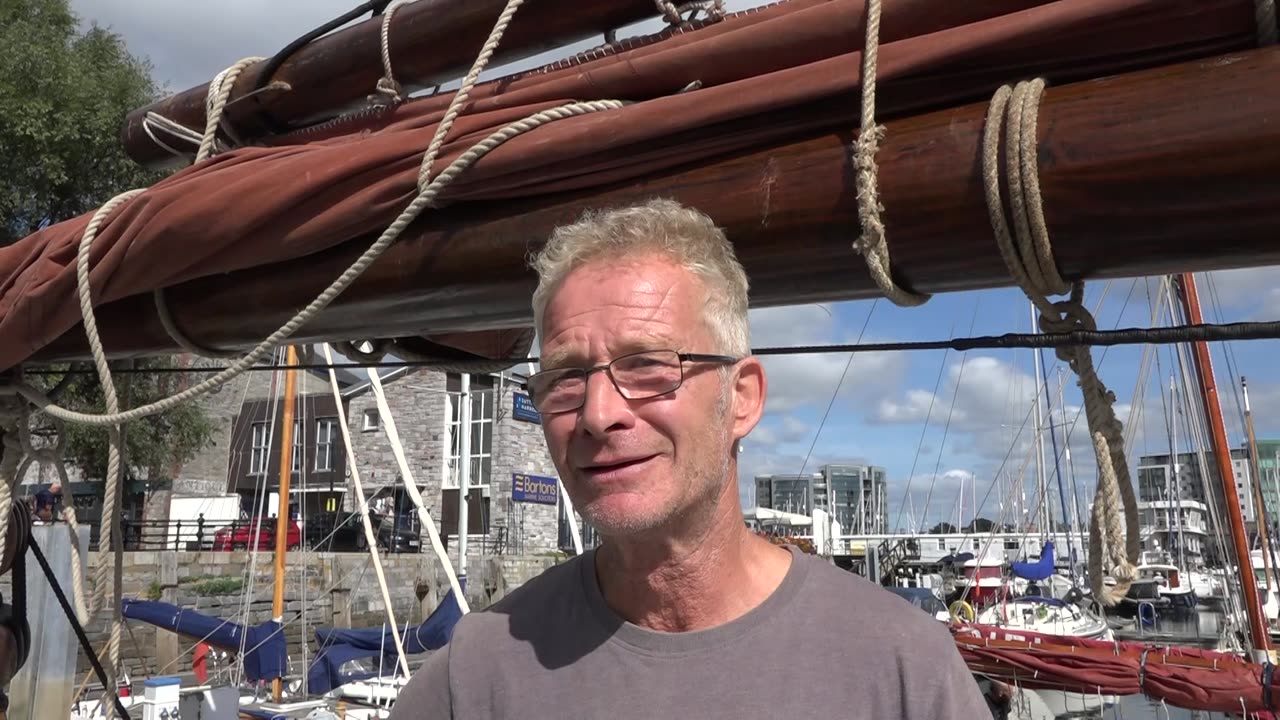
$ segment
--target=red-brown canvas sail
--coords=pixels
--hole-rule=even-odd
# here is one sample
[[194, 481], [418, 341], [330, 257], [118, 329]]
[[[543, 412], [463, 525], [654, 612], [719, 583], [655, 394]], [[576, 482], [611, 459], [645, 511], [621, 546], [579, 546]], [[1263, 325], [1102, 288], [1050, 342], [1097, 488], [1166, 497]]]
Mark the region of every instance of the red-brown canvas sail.
[[[439, 198], [446, 209], [428, 212], [412, 229], [428, 259], [409, 269], [398, 269], [389, 256], [373, 270], [400, 276], [397, 292], [367, 283], [350, 289], [352, 301], [373, 298], [399, 313], [368, 313], [369, 306], [337, 304], [329, 314], [368, 336], [503, 329], [527, 324], [527, 311], [514, 315], [510, 309], [527, 300], [530, 275], [519, 267], [524, 254], [545, 236], [546, 221], [565, 221], [566, 193], [579, 193], [575, 209], [605, 188], [673, 194], [652, 179], [814, 137], [842, 139], [855, 133], [863, 3], [852, 0], [791, 0], [591, 60], [561, 64], [478, 87], [445, 147], [439, 167], [499, 127], [536, 111], [572, 100], [611, 98], [633, 103], [619, 110], [562, 120], [510, 141], [459, 177]], [[323, 263], [385, 227], [414, 197], [419, 160], [449, 99], [445, 96], [409, 102], [382, 116], [372, 115], [226, 153], [167, 178], [113, 214], [102, 228], [91, 255], [94, 305], [121, 302], [138, 313], [122, 324], [104, 321], [104, 337], [113, 352], [161, 352], [172, 347], [140, 339], [131, 346], [116, 344], [138, 327], [155, 327], [153, 312], [138, 295], [203, 279], [220, 284], [227, 272], [270, 272], [264, 297], [292, 284], [306, 262]], [[983, 98], [1000, 84], [1035, 74], [1058, 83], [1248, 47], [1255, 38], [1250, 0], [1006, 0], [983, 3], [919, 0], [886, 4], [879, 63], [880, 117], [897, 117]], [[75, 328], [79, 318], [74, 276], [75, 249], [88, 218], [55, 225], [0, 251], [0, 370], [36, 356]], [[972, 108], [955, 130], [930, 126], [947, 114], [925, 116], [916, 123], [912, 142], [927, 146], [884, 146], [900, 177], [923, 173], [934, 150], [973, 162]], [[454, 322], [436, 323], [429, 318], [450, 312], [450, 298], [485, 295], [430, 267], [430, 261], [458, 251], [475, 260], [465, 268], [473, 278], [495, 273], [508, 279], [501, 292], [486, 297], [505, 308], [495, 317], [466, 320], [478, 307], [453, 308]], [[562, 203], [525, 232], [517, 254], [506, 236], [503, 255], [482, 244], [458, 249], [455, 238], [480, 225], [534, 211], [542, 204]], [[719, 220], [730, 203], [746, 201], [765, 228], [785, 228], [789, 211], [710, 189], [716, 200], [699, 205]], [[831, 223], [834, 213], [819, 206], [797, 219], [847, 246], [855, 226]], [[213, 294], [235, 290], [239, 318], [211, 318], [214, 325], [291, 311], [295, 308], [245, 306], [246, 288], [223, 284]], [[850, 249], [821, 268], [810, 257], [790, 264], [848, 273], [850, 285], [863, 275]], [[195, 337], [206, 344], [245, 345], [244, 334], [216, 330]], [[943, 226], [925, 253], [945, 260], [952, 240]], [[782, 230], [760, 239], [775, 246], [774, 257], [796, 243]], [[894, 213], [920, 214], [921, 206], [898, 207], [885, 187], [892, 239]], [[773, 302], [803, 297], [803, 287], [774, 286]], [[403, 289], [425, 283], [437, 293], [430, 304]], [[851, 182], [836, 177], [836, 196], [852, 196]], [[934, 285], [958, 290], [966, 280], [955, 278]], [[967, 211], [973, 219], [986, 216], [980, 201]], [[768, 174], [747, 179], [754, 188], [770, 182]], [[1242, 264], [1258, 255], [1243, 253], [1225, 261]]]

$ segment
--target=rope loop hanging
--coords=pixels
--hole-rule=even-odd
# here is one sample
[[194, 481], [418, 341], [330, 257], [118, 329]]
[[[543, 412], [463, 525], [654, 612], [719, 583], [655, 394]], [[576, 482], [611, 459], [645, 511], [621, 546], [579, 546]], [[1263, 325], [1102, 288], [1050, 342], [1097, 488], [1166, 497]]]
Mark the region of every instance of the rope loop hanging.
[[878, 169], [875, 158], [886, 129], [875, 121], [875, 101], [881, 9], [881, 0], [868, 0], [861, 80], [861, 115], [859, 135], [853, 147], [857, 205], [862, 234], [853, 244], [854, 250], [863, 256], [872, 279], [885, 296], [899, 306], [910, 307], [923, 305], [931, 296], [901, 287], [895, 280], [892, 273], [885, 226], [881, 215], [884, 209], [879, 199], [878, 180]]
[[[1051, 332], [1096, 331], [1096, 320], [1083, 303], [1084, 283], [1066, 281], [1059, 272], [1053, 253], [1039, 184], [1037, 119], [1045, 82], [1038, 78], [1000, 87], [991, 99], [984, 130], [982, 154], [984, 183], [990, 221], [1001, 256], [1014, 279], [1039, 312], [1041, 330]], [[1113, 606], [1125, 596], [1135, 577], [1140, 545], [1137, 507], [1124, 448], [1123, 427], [1114, 411], [1115, 396], [1098, 377], [1089, 346], [1064, 346], [1056, 349], [1057, 358], [1067, 363], [1078, 379], [1099, 471], [1090, 530], [1088, 560], [1093, 593], [1104, 605]], [[1002, 195], [1002, 166], [1004, 186], [1008, 193], [1008, 209]], [[1107, 574], [1115, 581], [1110, 587], [1103, 580]], [[1049, 296], [1064, 295], [1068, 298], [1054, 301]]]

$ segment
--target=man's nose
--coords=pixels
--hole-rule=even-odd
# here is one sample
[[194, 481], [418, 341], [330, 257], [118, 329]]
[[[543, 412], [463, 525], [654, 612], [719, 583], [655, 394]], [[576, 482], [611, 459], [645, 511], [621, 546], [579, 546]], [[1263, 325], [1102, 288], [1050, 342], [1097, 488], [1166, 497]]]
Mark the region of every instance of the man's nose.
[[605, 371], [590, 374], [587, 379], [584, 402], [581, 412], [581, 424], [590, 435], [602, 435], [611, 430], [630, 426], [633, 418], [631, 405], [620, 392]]

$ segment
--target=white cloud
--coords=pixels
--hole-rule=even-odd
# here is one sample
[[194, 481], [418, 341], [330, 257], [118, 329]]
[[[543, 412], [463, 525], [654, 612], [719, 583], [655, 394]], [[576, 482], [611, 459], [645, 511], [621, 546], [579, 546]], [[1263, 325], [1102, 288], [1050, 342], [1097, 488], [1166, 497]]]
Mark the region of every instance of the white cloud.
[[[891, 353], [856, 353], [851, 357], [846, 353], [823, 353], [819, 354], [768, 356], [763, 358], [769, 383], [767, 411], [771, 413], [786, 413], [804, 406], [812, 406], [825, 409], [839, 384], [841, 399], [873, 403], [902, 380], [906, 359]], [[857, 341], [856, 334], [839, 323], [829, 305], [801, 305], [751, 310], [752, 344], [757, 347], [812, 345]]]

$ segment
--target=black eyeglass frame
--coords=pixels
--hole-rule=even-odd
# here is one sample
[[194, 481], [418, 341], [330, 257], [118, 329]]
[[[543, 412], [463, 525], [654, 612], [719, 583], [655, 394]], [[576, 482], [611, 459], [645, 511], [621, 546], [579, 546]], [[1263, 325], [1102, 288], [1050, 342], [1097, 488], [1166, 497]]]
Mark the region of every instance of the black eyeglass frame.
[[[686, 376], [683, 363], [690, 362], [713, 363], [720, 365], [732, 365], [745, 358], [724, 355], [691, 353], [682, 353], [670, 350], [648, 350], [631, 353], [615, 358], [608, 363], [589, 367], [556, 368], [539, 371], [525, 380], [524, 387], [539, 414], [561, 414], [578, 410], [585, 404], [586, 392], [583, 393], [581, 402], [573, 407], [547, 412], [538, 407], [538, 398], [532, 387], [534, 379], [540, 376], [545, 377], [554, 373], [581, 373], [581, 377], [585, 383], [593, 372], [604, 372], [617, 392], [624, 398], [630, 400], [647, 400], [674, 392], [682, 386]], [[613, 374], [612, 366], [618, 362], [639, 356], [671, 352], [679, 361], [680, 379], [674, 387], [648, 395], [633, 397], [621, 388]]]

